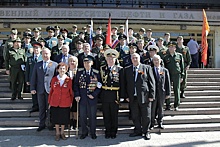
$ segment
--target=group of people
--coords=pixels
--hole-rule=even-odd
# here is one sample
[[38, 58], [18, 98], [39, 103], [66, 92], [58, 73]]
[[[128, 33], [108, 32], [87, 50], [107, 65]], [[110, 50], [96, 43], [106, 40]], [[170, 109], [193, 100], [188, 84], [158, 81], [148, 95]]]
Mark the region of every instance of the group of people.
[[[171, 83], [173, 84], [174, 98], [174, 110], [177, 112], [180, 104], [180, 97], [185, 98], [184, 91], [186, 87], [187, 72], [191, 63], [191, 58], [189, 48], [183, 45], [183, 36], [177, 36], [177, 42], [170, 41], [170, 33], [165, 33], [164, 38], [161, 37], [157, 39], [151, 38], [152, 30], [148, 29], [146, 35], [144, 27], [140, 29], [139, 33], [135, 38], [132, 28], [129, 28], [129, 36], [124, 35], [124, 26], [119, 26], [121, 32], [117, 33], [118, 27], [112, 27], [112, 38], [118, 39], [119, 43], [114, 46], [104, 44], [105, 38], [99, 27], [93, 41], [93, 47], [89, 42], [88, 38], [91, 26], [87, 25], [87, 33], [76, 34], [77, 26], [73, 24], [73, 32], [69, 33], [67, 29], [57, 26], [53, 27], [49, 26], [46, 29], [49, 37], [45, 38], [40, 37], [41, 28], [34, 28], [34, 37], [30, 34], [30, 29], [24, 34], [23, 39], [17, 38], [17, 29], [12, 29], [10, 39], [5, 43], [4, 54], [6, 73], [10, 75], [10, 83], [12, 91], [12, 95], [11, 100], [19, 99], [23, 99], [21, 95], [24, 86], [30, 86], [30, 91], [32, 95], [33, 104], [31, 112], [39, 111], [39, 118], [40, 122], [37, 131], [41, 131], [46, 128], [47, 113], [49, 108], [51, 115], [50, 121], [55, 125], [56, 131], [55, 140], [66, 139], [64, 132], [64, 128], [69, 124], [75, 128], [79, 113], [79, 120], [81, 128], [81, 134], [80, 139], [86, 138], [90, 132], [91, 139], [96, 139], [96, 120], [97, 104], [100, 98], [102, 108], [106, 139], [112, 138], [116, 138], [118, 127], [118, 111], [122, 99], [129, 104], [130, 115], [135, 127], [133, 133], [129, 137], [142, 136], [147, 140], [151, 139], [150, 130], [155, 128], [156, 121], [160, 129], [164, 129], [163, 122], [163, 108], [165, 100], [166, 102], [166, 110], [171, 110], [171, 103], [170, 99], [171, 91]], [[89, 129], [86, 121], [89, 117]], [[126, 44], [127, 36], [129, 41]], [[81, 36], [85, 34], [85, 38]]]

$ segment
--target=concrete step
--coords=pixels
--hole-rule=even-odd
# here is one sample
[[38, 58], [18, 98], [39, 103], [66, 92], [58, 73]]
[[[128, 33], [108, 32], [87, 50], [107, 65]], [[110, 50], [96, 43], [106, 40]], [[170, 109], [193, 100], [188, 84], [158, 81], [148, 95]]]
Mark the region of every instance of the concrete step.
[[197, 74], [195, 75], [204, 74], [220, 74], [220, 69], [214, 68], [210, 69], [191, 69], [186, 72], [189, 74]]
[[[0, 93], [0, 98], [9, 98], [13, 95], [11, 93], [1, 92]], [[24, 98], [31, 98], [31, 96], [32, 98], [31, 93], [23, 93], [22, 96]]]
[[207, 74], [189, 74], [187, 75], [189, 79], [190, 78], [220, 78], [220, 73], [216, 74], [212, 74], [211, 72], [211, 74], [209, 73]]
[[220, 86], [187, 86], [186, 91], [197, 91], [210, 90], [220, 90]]
[[219, 96], [220, 95], [220, 91], [214, 90], [207, 90], [203, 91], [185, 91], [185, 95], [188, 96]]
[[190, 78], [186, 80], [189, 82], [220, 82], [220, 78]]
[[198, 81], [194, 82], [191, 82], [187, 81], [187, 85], [190, 86], [219, 86], [220, 84], [220, 82], [196, 82]]
[[185, 98], [181, 98], [181, 102], [219, 102], [220, 100], [220, 96], [188, 96]]

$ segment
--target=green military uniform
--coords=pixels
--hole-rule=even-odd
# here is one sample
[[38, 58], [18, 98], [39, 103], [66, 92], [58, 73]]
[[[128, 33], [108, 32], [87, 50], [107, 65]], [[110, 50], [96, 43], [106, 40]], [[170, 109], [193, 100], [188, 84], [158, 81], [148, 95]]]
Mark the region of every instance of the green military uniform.
[[[182, 54], [175, 52], [173, 56], [169, 53], [164, 57], [164, 63], [165, 67], [169, 70], [171, 82], [173, 82], [173, 87], [175, 99], [174, 97], [174, 107], [177, 111], [179, 104], [180, 106], [180, 81], [182, 77], [183, 79], [184, 73], [184, 63], [183, 59]], [[170, 107], [170, 99], [167, 99], [166, 104], [167, 108]], [[167, 45], [169, 46], [174, 45], [172, 46], [176, 45], [175, 43], [171, 42]]]
[[3, 51], [3, 56], [5, 60], [6, 53], [9, 49], [13, 47], [13, 41], [10, 37], [5, 43]]
[[192, 63], [190, 52], [188, 47], [183, 45], [182, 46], [182, 47], [177, 46], [176, 51], [177, 52], [182, 54], [184, 62], [184, 76], [182, 77], [183, 79], [182, 83], [181, 81], [180, 89], [181, 93], [180, 97], [182, 98], [186, 97], [184, 95], [184, 91], [186, 87], [187, 77], [187, 72], [186, 68], [187, 66], [190, 67], [191, 61]]
[[[26, 60], [25, 53], [25, 49], [19, 48], [20, 49], [15, 49], [12, 47], [6, 52], [5, 61], [6, 70], [9, 70], [10, 68], [10, 79], [12, 91], [12, 100], [16, 99], [17, 94], [18, 96], [19, 97], [17, 98], [22, 99], [21, 94], [23, 86], [24, 80], [24, 72], [21, 67], [21, 65], [25, 65], [25, 58]], [[13, 42], [18, 41], [16, 42], [22, 41], [18, 38]]]
[[168, 48], [164, 46], [161, 48], [159, 48], [159, 52], [156, 53], [161, 57], [162, 61], [163, 60], [167, 53]]

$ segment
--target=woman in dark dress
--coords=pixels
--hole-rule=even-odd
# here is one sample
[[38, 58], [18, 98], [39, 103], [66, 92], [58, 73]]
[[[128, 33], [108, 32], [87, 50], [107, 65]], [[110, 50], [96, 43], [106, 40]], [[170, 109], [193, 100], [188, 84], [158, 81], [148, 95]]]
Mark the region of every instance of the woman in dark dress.
[[[69, 124], [70, 116], [70, 109], [72, 105], [73, 99], [72, 81], [71, 78], [66, 75], [67, 69], [68, 71], [68, 66], [64, 63], [62, 62], [58, 64], [57, 69], [59, 74], [51, 79], [51, 88], [48, 99], [49, 107], [51, 111], [51, 113], [52, 123], [55, 124], [56, 132], [55, 140], [58, 141], [61, 139], [66, 140], [67, 139], [64, 134], [64, 128], [66, 127], [64, 126]], [[60, 127], [61, 125], [61, 129], [60, 131]]]

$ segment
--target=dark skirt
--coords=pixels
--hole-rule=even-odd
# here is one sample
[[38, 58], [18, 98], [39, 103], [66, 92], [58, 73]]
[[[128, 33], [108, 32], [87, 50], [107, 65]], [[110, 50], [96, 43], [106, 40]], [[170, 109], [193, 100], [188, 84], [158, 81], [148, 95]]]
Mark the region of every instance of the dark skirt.
[[72, 104], [72, 106], [70, 110], [72, 112], [77, 112], [77, 103], [74, 97]]
[[50, 109], [51, 113], [51, 120], [53, 124], [66, 125], [68, 125], [70, 120], [70, 109], [69, 107], [65, 108], [57, 107], [52, 107], [52, 105]]

